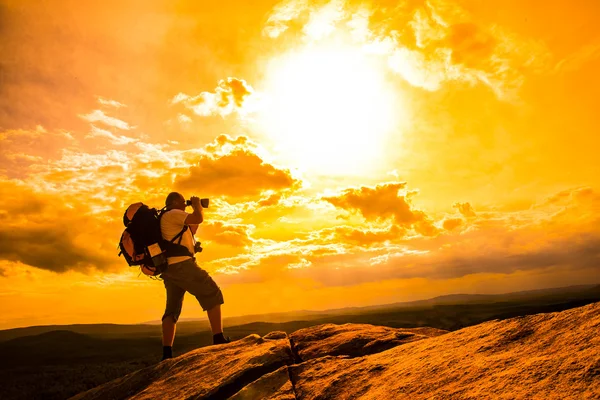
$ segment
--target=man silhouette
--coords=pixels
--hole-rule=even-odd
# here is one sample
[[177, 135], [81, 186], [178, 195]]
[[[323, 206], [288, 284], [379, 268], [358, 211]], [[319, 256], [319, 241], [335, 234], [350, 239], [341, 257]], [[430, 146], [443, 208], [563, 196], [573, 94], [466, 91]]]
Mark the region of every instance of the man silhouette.
[[221, 313], [221, 306], [224, 302], [221, 290], [207, 272], [197, 265], [194, 255], [194, 235], [198, 227], [203, 221], [203, 209], [198, 197], [191, 197], [192, 214], [185, 213], [186, 203], [185, 199], [180, 193], [172, 192], [166, 197], [166, 211], [161, 215], [160, 224], [163, 238], [170, 241], [175, 238], [174, 243], [178, 244], [177, 251], [167, 252], [168, 267], [166, 271], [161, 274], [166, 290], [166, 308], [162, 320], [163, 360], [172, 357], [172, 350], [175, 334], [177, 321], [181, 312], [184, 296], [187, 291], [195, 296], [202, 308], [207, 314], [213, 335], [213, 344], [229, 343], [230, 339], [223, 336]]

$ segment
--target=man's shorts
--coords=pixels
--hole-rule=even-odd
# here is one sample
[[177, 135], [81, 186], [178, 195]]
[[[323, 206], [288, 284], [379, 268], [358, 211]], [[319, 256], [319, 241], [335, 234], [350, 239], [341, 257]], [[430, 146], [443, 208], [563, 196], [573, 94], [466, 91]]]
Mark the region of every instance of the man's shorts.
[[205, 270], [201, 269], [193, 258], [185, 261], [169, 265], [166, 271], [161, 274], [166, 290], [166, 309], [162, 319], [168, 316], [172, 316], [176, 323], [182, 310], [182, 308], [185, 292], [188, 292], [195, 296], [204, 311], [209, 310], [216, 306], [224, 303], [223, 295], [220, 289], [214, 281]]

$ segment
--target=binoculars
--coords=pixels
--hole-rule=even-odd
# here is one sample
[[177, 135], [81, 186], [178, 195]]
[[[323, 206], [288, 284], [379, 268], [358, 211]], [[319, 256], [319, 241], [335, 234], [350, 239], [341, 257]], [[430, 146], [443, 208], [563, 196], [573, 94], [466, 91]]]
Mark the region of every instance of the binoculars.
[[[203, 208], [208, 208], [209, 206], [209, 198], [202, 198], [201, 200], [200, 198], [200, 203]], [[191, 200], [186, 200], [186, 206], [191, 206], [192, 203]]]

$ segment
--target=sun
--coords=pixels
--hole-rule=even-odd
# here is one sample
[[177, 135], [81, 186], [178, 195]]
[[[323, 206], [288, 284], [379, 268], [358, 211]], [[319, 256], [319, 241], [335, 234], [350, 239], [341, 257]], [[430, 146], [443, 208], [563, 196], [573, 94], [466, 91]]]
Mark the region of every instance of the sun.
[[285, 160], [298, 168], [322, 174], [351, 174], [368, 170], [379, 163], [384, 150], [386, 136], [392, 132], [402, 111], [396, 94], [385, 80], [385, 69], [357, 47], [307, 47], [301, 50], [291, 51], [272, 60], [266, 72], [267, 80], [264, 87], [264, 101], [261, 119], [261, 127], [274, 144], [276, 150]]

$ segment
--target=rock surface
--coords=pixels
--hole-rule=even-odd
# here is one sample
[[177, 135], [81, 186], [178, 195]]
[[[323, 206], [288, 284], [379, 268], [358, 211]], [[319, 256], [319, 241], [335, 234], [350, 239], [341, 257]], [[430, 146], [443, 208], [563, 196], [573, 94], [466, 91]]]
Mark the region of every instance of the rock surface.
[[491, 398], [514, 399], [600, 399], [600, 302], [587, 306], [558, 313], [540, 314], [501, 321], [492, 321], [430, 339], [407, 344], [378, 354], [358, 358], [328, 357], [314, 359], [289, 368], [297, 398], [302, 399], [474, 399]]
[[133, 373], [76, 396], [77, 399], [160, 399], [196, 398], [248, 400], [253, 399], [287, 400], [298, 399], [467, 399], [491, 398], [516, 399], [542, 398], [547, 399], [585, 398], [600, 400], [600, 302], [586, 306], [557, 313], [540, 314], [501, 321], [496, 320], [449, 333], [433, 329], [396, 329], [365, 325], [323, 325], [300, 330], [288, 336], [283, 332], [273, 332], [263, 338], [253, 335], [229, 344], [202, 348]]
[[114, 399], [181, 399], [185, 398], [200, 399], [223, 399], [229, 397], [241, 389], [247, 384], [284, 365], [294, 363], [288, 339], [264, 339], [257, 335], [251, 335], [243, 339], [228, 344], [205, 347], [187, 353], [179, 357], [163, 361], [155, 366], [148, 367], [125, 376], [73, 397], [72, 399]]
[[403, 344], [441, 335], [448, 332], [443, 330], [432, 328], [397, 329], [388, 327], [363, 324], [346, 324], [340, 325], [326, 324], [299, 330], [291, 334], [290, 338], [294, 347], [295, 353], [303, 361], [330, 355], [346, 355], [354, 357], [378, 353]]

